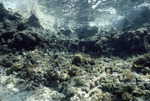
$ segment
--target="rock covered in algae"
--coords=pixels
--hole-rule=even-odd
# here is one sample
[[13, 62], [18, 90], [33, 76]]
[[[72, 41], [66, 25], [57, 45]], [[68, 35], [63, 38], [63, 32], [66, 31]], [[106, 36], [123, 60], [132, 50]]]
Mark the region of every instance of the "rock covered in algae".
[[135, 72], [140, 72], [144, 74], [150, 73], [150, 58], [149, 54], [145, 54], [139, 58], [138, 59], [134, 61], [133, 70], [137, 71]]
[[71, 66], [68, 71], [69, 71], [69, 75], [72, 76], [77, 76], [85, 74], [86, 72], [84, 69], [76, 66]]
[[72, 64], [79, 65], [82, 63], [83, 63], [84, 60], [83, 59], [82, 55], [78, 54], [75, 54], [75, 55], [72, 61]]

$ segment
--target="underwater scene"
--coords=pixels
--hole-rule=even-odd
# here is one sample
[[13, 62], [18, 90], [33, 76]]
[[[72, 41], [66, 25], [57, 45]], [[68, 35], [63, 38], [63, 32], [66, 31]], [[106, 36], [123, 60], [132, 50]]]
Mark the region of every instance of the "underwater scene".
[[150, 101], [150, 0], [0, 0], [0, 101]]

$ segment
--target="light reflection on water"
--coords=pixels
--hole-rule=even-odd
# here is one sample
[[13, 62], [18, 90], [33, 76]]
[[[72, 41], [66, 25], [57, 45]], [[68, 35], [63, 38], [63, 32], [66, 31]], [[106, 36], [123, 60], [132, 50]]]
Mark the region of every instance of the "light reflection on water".
[[121, 26], [124, 22], [124, 18], [126, 18], [132, 21], [135, 17], [139, 15], [138, 13], [141, 7], [146, 6], [146, 7], [150, 7], [150, 1], [148, 0], [141, 1], [141, 0], [115, 0], [20, 0], [0, 0], [0, 2], [3, 2], [5, 6], [19, 12], [24, 15], [28, 17], [31, 13], [32, 12], [34, 12], [39, 19], [44, 28], [51, 28], [51, 29], [55, 27], [76, 27], [76, 26], [88, 24], [100, 27], [111, 26]]

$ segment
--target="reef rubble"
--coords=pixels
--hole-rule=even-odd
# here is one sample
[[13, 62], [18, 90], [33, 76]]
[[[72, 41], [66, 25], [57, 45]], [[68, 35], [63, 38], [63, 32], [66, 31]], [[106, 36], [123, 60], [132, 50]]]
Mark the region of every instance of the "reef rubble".
[[[147, 52], [150, 50], [148, 46], [150, 42], [145, 42], [144, 38], [150, 35], [150, 26], [143, 27], [132, 30], [121, 31], [116, 30], [112, 30], [108, 32], [104, 32], [102, 31], [98, 32], [96, 27], [92, 28], [76, 29], [76, 33], [75, 33], [68, 29], [59, 31], [55, 34], [52, 33], [43, 29], [35, 15], [33, 15], [27, 19], [23, 18], [22, 16], [17, 13], [8, 10], [4, 8], [0, 2], [0, 72], [0, 101], [150, 101], [150, 56]], [[86, 31], [89, 31], [91, 37], [87, 37]], [[69, 38], [74, 34], [76, 34], [76, 38]], [[34, 19], [36, 20], [32, 23], [30, 21]], [[80, 34], [84, 32], [83, 36]]]

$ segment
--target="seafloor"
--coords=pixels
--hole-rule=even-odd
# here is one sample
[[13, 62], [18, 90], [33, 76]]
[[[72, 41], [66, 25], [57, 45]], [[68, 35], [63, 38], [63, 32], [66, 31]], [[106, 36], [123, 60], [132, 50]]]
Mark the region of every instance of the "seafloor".
[[[0, 4], [0, 101], [150, 101], [150, 54], [147, 52], [150, 52], [150, 25], [147, 23], [142, 25], [143, 27], [132, 29], [124, 30], [120, 30], [112, 29], [109, 31], [101, 31], [100, 34], [96, 34], [98, 29], [94, 27], [90, 28], [85, 27], [80, 29], [78, 29], [74, 32], [68, 29], [60, 29], [56, 34], [42, 28], [34, 14], [28, 19], [25, 19], [20, 15], [4, 8], [2, 4]], [[77, 37], [72, 39], [72, 36]]]

